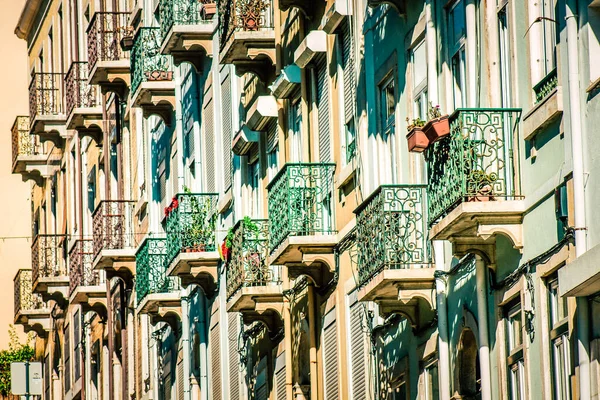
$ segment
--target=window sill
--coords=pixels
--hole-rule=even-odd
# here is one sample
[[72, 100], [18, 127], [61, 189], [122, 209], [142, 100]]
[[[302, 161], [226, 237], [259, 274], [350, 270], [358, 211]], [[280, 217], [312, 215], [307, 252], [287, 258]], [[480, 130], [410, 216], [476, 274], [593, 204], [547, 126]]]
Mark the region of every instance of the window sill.
[[563, 105], [562, 88], [559, 86], [553, 90], [550, 94], [532, 108], [523, 118], [523, 123], [522, 127], [524, 135], [524, 140], [531, 140], [543, 129], [557, 118], [561, 116], [563, 112]]
[[354, 163], [354, 160], [348, 164], [344, 167], [341, 170], [337, 177], [337, 180], [336, 189], [339, 189], [347, 185], [352, 179], [355, 176], [356, 170]]
[[222, 195], [221, 195], [217, 204], [217, 208], [219, 213], [221, 214], [225, 214], [229, 209], [233, 201], [232, 191], [231, 187]]

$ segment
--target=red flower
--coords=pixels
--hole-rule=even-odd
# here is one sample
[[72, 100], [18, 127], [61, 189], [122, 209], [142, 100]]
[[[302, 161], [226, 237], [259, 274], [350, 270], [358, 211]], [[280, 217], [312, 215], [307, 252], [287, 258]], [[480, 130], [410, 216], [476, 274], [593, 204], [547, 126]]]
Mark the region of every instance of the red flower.
[[176, 197], [174, 197], [171, 203], [171, 206], [173, 210], [177, 208], [178, 206], [178, 201]]

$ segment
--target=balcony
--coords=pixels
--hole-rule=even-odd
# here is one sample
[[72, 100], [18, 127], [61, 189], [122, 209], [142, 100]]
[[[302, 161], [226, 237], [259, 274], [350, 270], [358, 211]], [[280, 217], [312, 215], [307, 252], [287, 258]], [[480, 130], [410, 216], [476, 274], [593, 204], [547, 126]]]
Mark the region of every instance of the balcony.
[[456, 255], [463, 254], [475, 246], [480, 246], [486, 252], [486, 247], [494, 245], [494, 234], [501, 233], [509, 237], [517, 249], [522, 247], [522, 221], [525, 208], [519, 189], [519, 176], [518, 151], [513, 146], [513, 137], [517, 137], [520, 117], [520, 109], [458, 109], [450, 118], [450, 135], [438, 141], [428, 148], [425, 155], [428, 167], [428, 208], [431, 240], [452, 240]]
[[17, 174], [21, 174], [23, 181], [33, 180], [41, 187], [43, 179], [53, 175], [59, 168], [58, 163], [53, 163], [53, 158], [46, 152], [44, 147], [40, 142], [38, 137], [30, 134], [30, 129], [29, 117], [25, 116], [17, 116], [12, 128], [12, 173]]
[[264, 320], [268, 326], [273, 322], [273, 318], [277, 313], [281, 319], [283, 299], [281, 283], [281, 266], [268, 266], [268, 238], [269, 224], [267, 220], [253, 220], [246, 218], [237, 223], [233, 229], [233, 236], [231, 250], [231, 257], [226, 268], [228, 312], [241, 312], [247, 321]]
[[288, 275], [293, 278], [301, 274], [311, 274], [317, 282], [321, 280], [321, 264], [327, 264], [330, 273], [333, 268], [333, 247], [338, 243], [334, 224], [333, 209], [333, 178], [336, 164], [324, 163], [303, 163], [291, 164], [287, 163], [268, 185], [269, 236], [271, 249], [269, 264], [274, 265], [288, 264]]
[[150, 314], [155, 322], [162, 320], [173, 324], [175, 319], [180, 318], [181, 312], [180, 287], [177, 278], [168, 276], [166, 272], [167, 258], [167, 243], [166, 239], [147, 238], [141, 245], [136, 254], [136, 276], [135, 287], [137, 298], [137, 313]]
[[166, 247], [167, 255], [166, 259], [167, 275], [181, 278], [181, 284], [185, 287], [192, 283], [199, 284], [209, 297], [216, 290], [217, 274], [217, 268], [220, 261], [220, 256], [216, 248], [216, 237], [215, 233], [217, 214], [218, 194], [201, 194], [183, 193], [175, 196], [174, 200], [167, 209], [167, 214], [165, 218], [165, 228], [167, 235], [167, 242]]
[[93, 16], [87, 31], [89, 78], [89, 83], [93, 85], [99, 85], [103, 93], [114, 92], [118, 94], [121, 99], [125, 99], [130, 80], [130, 66], [128, 53], [122, 50], [120, 41], [133, 33], [128, 28], [129, 12], [96, 12]]
[[175, 104], [175, 83], [173, 79], [173, 60], [171, 56], [160, 54], [161, 39], [160, 34], [160, 28], [140, 28], [135, 37], [131, 54], [131, 80], [132, 102], [133, 106], [142, 108], [145, 117], [152, 115], [158, 115], [164, 120], [166, 125], [170, 125]]
[[131, 279], [135, 270], [135, 251], [137, 244], [134, 229], [134, 215], [135, 201], [111, 200], [109, 201], [101, 201], [93, 214], [93, 264], [95, 270], [105, 270], [107, 280], [116, 275], [126, 279]]
[[216, 2], [212, 0], [161, 0], [160, 4], [161, 36], [162, 40], [161, 53], [171, 55], [175, 64], [178, 65], [182, 62], [188, 62], [194, 65], [197, 71], [202, 72], [204, 68], [204, 59], [205, 55], [212, 56], [213, 52], [212, 45], [212, 39], [217, 27], [216, 8]]
[[93, 269], [93, 240], [85, 239], [81, 240], [77, 240], [69, 253], [70, 299], [70, 304], [81, 304], [85, 310], [95, 310], [101, 315], [106, 314], [106, 288], [104, 279], [101, 279], [102, 272]]
[[103, 118], [101, 93], [97, 85], [91, 85], [88, 81], [88, 62], [73, 62], [65, 78], [66, 90], [66, 98], [67, 120], [66, 124], [68, 129], [76, 129], [80, 135], [84, 135], [91, 136], [99, 144], [102, 134]]
[[32, 73], [29, 89], [29, 101], [30, 133], [39, 136], [41, 141], [51, 141], [58, 147], [62, 147], [64, 140], [67, 136], [66, 125], [66, 116], [64, 102], [64, 74], [60, 73]]
[[44, 301], [53, 300], [62, 302], [68, 299], [69, 278], [65, 258], [65, 247], [66, 235], [56, 235], [40, 234], [35, 237], [32, 246], [32, 288], [34, 293], [40, 293]]
[[236, 72], [240, 77], [248, 71], [260, 77], [263, 82], [270, 82], [274, 76], [275, 68], [275, 39], [273, 9], [271, 1], [267, 0], [229, 0], [221, 2], [219, 15], [221, 31], [221, 45], [220, 52], [222, 64], [235, 64]]
[[367, 2], [368, 6], [372, 8], [376, 8], [384, 4], [388, 5], [395, 9], [400, 15], [406, 15], [407, 0], [368, 0]]
[[400, 313], [406, 316], [416, 328], [431, 321], [434, 316], [434, 309], [431, 299], [431, 294], [434, 287], [434, 270], [428, 238], [427, 221], [427, 201], [426, 185], [385, 185], [380, 187], [355, 210], [356, 218], [357, 266], [360, 290], [358, 294], [359, 300], [377, 302], [382, 315]]
[[23, 326], [25, 333], [33, 331], [39, 336], [43, 338], [47, 336], [47, 332], [50, 328], [50, 310], [39, 294], [32, 293], [32, 270], [26, 269], [20, 269], [17, 273], [14, 279], [14, 323]]

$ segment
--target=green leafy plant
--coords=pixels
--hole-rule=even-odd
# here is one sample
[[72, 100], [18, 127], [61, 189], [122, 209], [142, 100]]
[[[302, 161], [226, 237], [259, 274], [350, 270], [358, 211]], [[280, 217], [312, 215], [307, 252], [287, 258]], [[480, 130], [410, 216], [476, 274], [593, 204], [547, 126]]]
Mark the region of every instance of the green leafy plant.
[[35, 353], [33, 347], [29, 344], [32, 340], [32, 336], [28, 335], [25, 343], [20, 343], [19, 339], [14, 326], [9, 324], [9, 335], [10, 339], [9, 346], [9, 350], [0, 350], [0, 394], [5, 396], [11, 394], [10, 380], [11, 382], [10, 365], [13, 362], [33, 361]]
[[439, 118], [442, 116], [441, 109], [439, 105], [434, 106], [432, 102], [429, 102], [430, 107], [429, 108], [428, 112], [428, 116], [430, 120], [434, 119]]
[[423, 120], [419, 118], [416, 118], [412, 119], [412, 123], [411, 120], [408, 118], [406, 118], [407, 124], [407, 129], [409, 132], [415, 128], [422, 127], [424, 126], [426, 122]]
[[[216, 214], [213, 212], [212, 201], [211, 197], [199, 197], [192, 194], [189, 188], [184, 187], [184, 193], [188, 196], [190, 207], [191, 220], [183, 227], [182, 234], [186, 244], [184, 247], [193, 251], [204, 251], [206, 247], [212, 244], [216, 225]], [[181, 207], [179, 207], [177, 212], [182, 212]]]

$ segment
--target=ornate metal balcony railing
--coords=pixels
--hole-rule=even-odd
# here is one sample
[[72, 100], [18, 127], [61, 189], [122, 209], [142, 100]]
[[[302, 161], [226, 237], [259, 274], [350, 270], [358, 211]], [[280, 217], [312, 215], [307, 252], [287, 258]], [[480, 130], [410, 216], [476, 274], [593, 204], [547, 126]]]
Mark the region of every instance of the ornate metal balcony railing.
[[135, 36], [133, 46], [131, 53], [131, 87], [132, 93], [135, 93], [142, 82], [151, 81], [171, 81], [173, 78], [173, 64], [171, 55], [164, 55], [160, 53], [161, 41], [160, 28], [152, 28], [146, 27], [140, 29]]
[[215, 5], [214, 0], [160, 0], [160, 29], [162, 41], [164, 40], [174, 25], [198, 25], [212, 22], [212, 15], [205, 12], [206, 8]]
[[24, 156], [23, 157], [43, 154], [43, 147], [39, 142], [38, 136], [30, 135], [30, 124], [28, 116], [17, 116], [12, 128], [12, 156], [13, 166], [19, 156]]
[[94, 258], [98, 256], [102, 250], [119, 250], [136, 247], [134, 227], [134, 214], [135, 202], [124, 200], [111, 200], [109, 201], [101, 201], [93, 214], [93, 250]]
[[533, 87], [533, 89], [535, 96], [535, 102], [536, 104], [540, 102], [552, 92], [558, 85], [558, 79], [557, 70], [556, 68], [549, 73], [539, 82]]
[[71, 293], [80, 286], [94, 286], [100, 284], [99, 273], [93, 269], [93, 240], [85, 239], [83, 240], [77, 240], [69, 254], [70, 293]]
[[363, 285], [370, 281], [376, 274], [385, 269], [399, 269], [418, 268], [431, 263], [431, 254], [428, 238], [426, 190], [426, 185], [385, 185], [380, 187], [355, 210], [356, 216], [356, 239], [358, 254], [358, 272], [359, 284]]
[[243, 287], [254, 286], [265, 286], [279, 282], [280, 276], [279, 270], [280, 266], [269, 266], [267, 260], [269, 253], [269, 245], [268, 241], [269, 225], [268, 220], [255, 220], [245, 219], [238, 222], [233, 229], [233, 237], [231, 250], [231, 257], [228, 263], [226, 274], [227, 284], [227, 297], [230, 298], [239, 290]]
[[216, 247], [215, 227], [217, 214], [217, 210], [218, 194], [199, 194], [186, 193], [182, 194], [177, 194], [166, 212], [167, 254], [167, 263], [171, 263], [177, 256], [181, 252], [191, 252], [214, 251]]
[[29, 90], [30, 122], [32, 124], [37, 117], [44, 117], [58, 115], [64, 113], [63, 97], [64, 87], [64, 74], [60, 73], [33, 73], [31, 79]]
[[32, 270], [28, 269], [20, 269], [14, 279], [14, 315], [25, 312], [39, 310], [45, 307], [45, 304], [39, 294], [32, 293]]
[[513, 137], [518, 137], [518, 131], [521, 109], [458, 109], [450, 118], [450, 135], [436, 142], [426, 150], [426, 156], [428, 171], [428, 197], [429, 223], [433, 224], [463, 201], [476, 201], [511, 200], [519, 197], [518, 176], [519, 170], [517, 150], [513, 146]]
[[222, 50], [236, 31], [250, 31], [273, 30], [273, 8], [272, 1], [268, 0], [219, 0], [219, 25], [221, 28], [221, 38], [220, 45]]
[[88, 62], [73, 62], [65, 78], [66, 90], [66, 100], [67, 114], [70, 116], [75, 108], [92, 108], [100, 105], [98, 95], [97, 86], [88, 84]]
[[126, 35], [131, 33], [128, 29], [129, 12], [96, 12], [93, 16], [87, 29], [88, 39], [88, 60], [90, 70], [94, 68], [98, 61], [102, 62], [109, 61], [117, 61], [129, 58], [127, 52], [123, 51], [120, 44], [122, 38]]
[[32, 278], [34, 283], [41, 279], [54, 277], [67, 276], [67, 272], [65, 260], [65, 235], [56, 235], [40, 234], [35, 237], [32, 246]]
[[147, 238], [141, 246], [136, 255], [136, 280], [135, 282], [138, 305], [148, 294], [161, 293], [167, 293], [179, 289], [178, 278], [166, 276], [167, 241], [163, 239]]
[[336, 164], [330, 163], [287, 163], [272, 180], [267, 187], [268, 191], [269, 232], [271, 252], [275, 250], [288, 236], [303, 236], [335, 233], [332, 214], [333, 210], [332, 202], [333, 178]]

